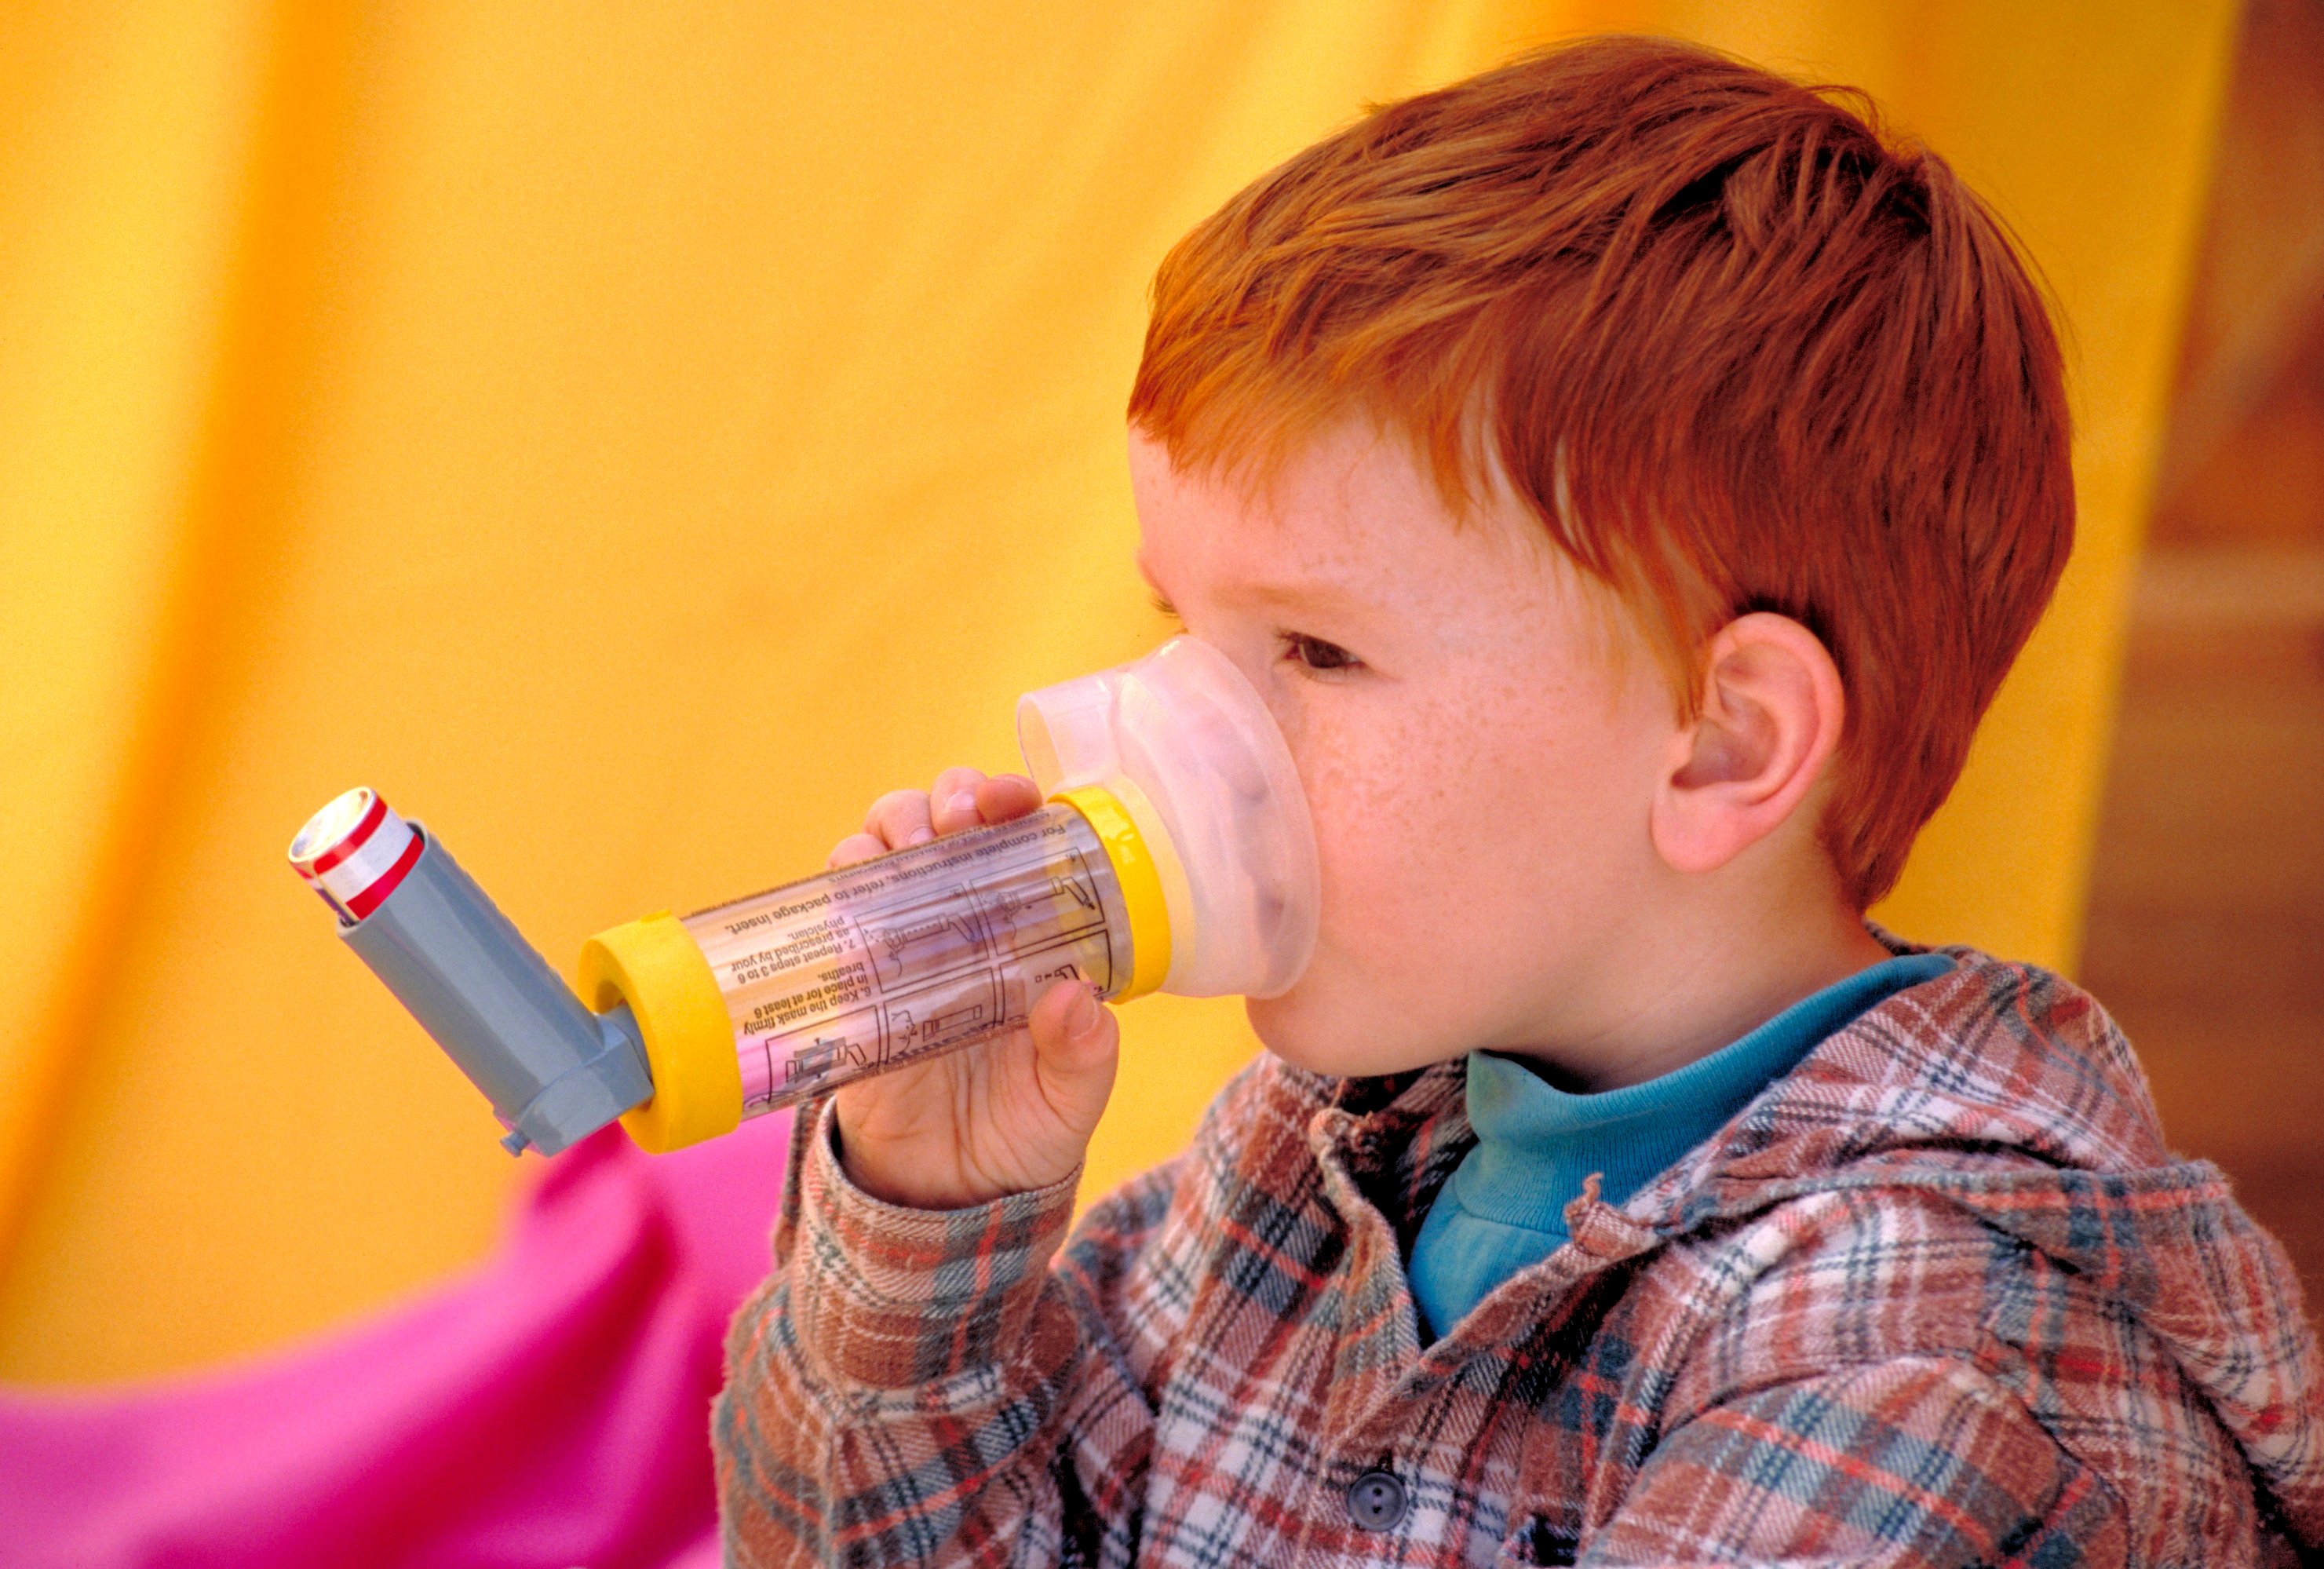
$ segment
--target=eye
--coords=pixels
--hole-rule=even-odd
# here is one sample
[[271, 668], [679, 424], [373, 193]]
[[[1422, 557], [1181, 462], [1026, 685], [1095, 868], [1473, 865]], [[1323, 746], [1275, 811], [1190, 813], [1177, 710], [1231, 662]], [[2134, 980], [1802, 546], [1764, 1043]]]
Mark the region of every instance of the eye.
[[1298, 656], [1301, 662], [1318, 674], [1340, 672], [1361, 668], [1361, 661], [1336, 644], [1302, 633], [1287, 632], [1278, 634], [1287, 651]]
[[[1278, 633], [1278, 640], [1288, 652], [1297, 655], [1300, 662], [1317, 675], [1362, 669], [1362, 662], [1336, 644], [1302, 633], [1286, 632]], [[1149, 595], [1149, 604], [1156, 612], [1177, 623], [1183, 632], [1185, 623], [1175, 605], [1158, 592]]]

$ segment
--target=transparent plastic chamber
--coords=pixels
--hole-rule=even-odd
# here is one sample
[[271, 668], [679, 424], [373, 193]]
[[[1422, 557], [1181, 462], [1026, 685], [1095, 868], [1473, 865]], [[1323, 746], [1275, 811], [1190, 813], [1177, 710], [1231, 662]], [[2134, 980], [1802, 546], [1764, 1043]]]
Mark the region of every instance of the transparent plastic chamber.
[[1052, 980], [1085, 979], [1104, 997], [1120, 997], [1131, 986], [1134, 936], [1121, 889], [1099, 837], [1077, 808], [1058, 804], [1004, 825], [968, 831], [687, 917], [681, 924], [706, 959], [733, 1032], [744, 1116], [778, 1109], [847, 1080], [973, 1043], [1023, 1022], [1032, 1003]]
[[1030, 1007], [1053, 981], [1081, 979], [1114, 1002], [1158, 990], [1188, 996], [1279, 994], [1297, 981], [1315, 944], [1320, 891], [1311, 824], [1293, 760], [1262, 698], [1222, 652], [1182, 634], [1138, 660], [1023, 695], [1017, 708], [1019, 749], [1045, 802], [1037, 811], [797, 881], [678, 919], [657, 915], [600, 933], [583, 947], [576, 999], [420, 824], [403, 825], [370, 790], [352, 791], [318, 814], [292, 845], [293, 864], [339, 916], [341, 933], [493, 1103], [512, 1148], [555, 1152], [617, 1115], [646, 1149], [676, 1149], [850, 1081], [984, 1041], [1025, 1024]]
[[1296, 982], [1314, 949], [1318, 902], [1313, 835], [1293, 762], [1262, 700], [1222, 653], [1182, 635], [1137, 662], [1024, 695], [1017, 709], [1020, 751], [1047, 804], [1028, 817], [947, 835], [688, 916], [680, 923], [707, 962], [733, 1034], [744, 1116], [782, 1108], [853, 1078], [927, 1058], [1024, 1025], [1031, 1006], [1053, 981], [1084, 980], [1110, 1001], [1159, 990], [1184, 995], [1277, 995]]

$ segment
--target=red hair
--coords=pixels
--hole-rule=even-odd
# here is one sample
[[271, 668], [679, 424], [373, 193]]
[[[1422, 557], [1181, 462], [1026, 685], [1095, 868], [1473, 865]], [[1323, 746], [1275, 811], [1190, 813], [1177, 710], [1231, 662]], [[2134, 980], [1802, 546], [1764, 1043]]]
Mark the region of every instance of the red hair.
[[1185, 466], [1266, 466], [1335, 418], [1363, 409], [1412, 439], [1458, 520], [1499, 469], [1564, 555], [1643, 612], [1685, 718], [1696, 711], [1702, 646], [1729, 618], [1767, 609], [1803, 623], [1833, 654], [1849, 701], [1821, 838], [1859, 910], [1893, 886], [1914, 836], [1958, 778], [1976, 725], [2048, 600], [2070, 550], [2074, 510], [2061, 357], [2041, 291], [2002, 224], [1934, 153], [1885, 139], [1860, 93], [1803, 87], [1698, 45], [1608, 36], [1556, 46], [1441, 89], [1381, 106], [1260, 178], [1182, 239], [1160, 265], [1129, 419]]

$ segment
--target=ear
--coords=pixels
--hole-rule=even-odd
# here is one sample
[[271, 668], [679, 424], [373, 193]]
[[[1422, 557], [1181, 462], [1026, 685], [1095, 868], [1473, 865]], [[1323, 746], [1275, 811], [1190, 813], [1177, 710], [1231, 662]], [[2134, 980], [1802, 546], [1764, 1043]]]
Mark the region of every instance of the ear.
[[1658, 783], [1650, 811], [1650, 833], [1658, 855], [1675, 871], [1705, 872], [1721, 866], [1783, 825], [1811, 794], [1838, 744], [1844, 717], [1844, 695], [1837, 666], [1819, 638], [1795, 620], [1770, 613], [1752, 613], [1726, 624], [1711, 641], [1705, 652], [1699, 717], [1674, 732], [1667, 771]]

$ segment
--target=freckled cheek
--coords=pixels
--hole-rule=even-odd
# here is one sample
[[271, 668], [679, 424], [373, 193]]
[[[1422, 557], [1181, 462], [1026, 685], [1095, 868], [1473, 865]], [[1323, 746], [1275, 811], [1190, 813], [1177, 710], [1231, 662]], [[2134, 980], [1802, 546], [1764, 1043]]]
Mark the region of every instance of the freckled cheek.
[[1308, 787], [1323, 890], [1325, 935], [1335, 949], [1375, 955], [1404, 945], [1398, 928], [1430, 919], [1447, 893], [1446, 859], [1462, 828], [1464, 809], [1455, 788], [1391, 736], [1383, 743], [1338, 748], [1302, 767]]
[[1323, 887], [1326, 934], [1335, 947], [1383, 963], [1418, 946], [1457, 946], [1475, 940], [1471, 928], [1519, 916], [1539, 919], [1540, 905], [1600, 879], [1603, 861], [1623, 861], [1639, 833], [1617, 737], [1569, 715], [1509, 702], [1504, 722], [1479, 728], [1471, 715], [1440, 714], [1380, 734], [1334, 736], [1303, 757]]

